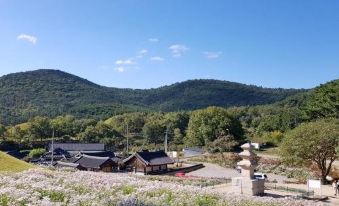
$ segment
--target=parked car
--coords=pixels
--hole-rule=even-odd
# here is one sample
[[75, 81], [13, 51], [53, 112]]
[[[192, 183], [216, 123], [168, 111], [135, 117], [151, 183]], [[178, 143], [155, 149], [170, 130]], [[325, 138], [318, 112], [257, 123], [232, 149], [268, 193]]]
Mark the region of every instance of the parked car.
[[174, 176], [179, 177], [185, 177], [185, 173], [183, 172], [178, 172], [174, 174], [176, 175]]
[[254, 173], [254, 178], [257, 179], [262, 179], [267, 180], [268, 178], [266, 174], [262, 173]]
[[235, 168], [239, 174], [240, 172], [241, 174], [241, 167], [240, 166], [236, 166], [236, 168]]

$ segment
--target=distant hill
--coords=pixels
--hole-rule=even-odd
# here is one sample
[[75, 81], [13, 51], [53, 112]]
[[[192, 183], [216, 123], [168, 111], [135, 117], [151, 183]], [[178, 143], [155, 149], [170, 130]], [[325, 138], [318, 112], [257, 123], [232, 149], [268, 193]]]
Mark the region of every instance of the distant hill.
[[279, 101], [296, 94], [305, 92], [307, 90], [287, 89], [277, 89], [265, 88], [226, 81], [212, 80], [191, 80], [175, 84], [154, 89], [127, 89], [111, 88], [98, 85], [77, 76], [57, 70], [37, 70], [28, 72], [14, 73], [0, 77], [0, 122], [4, 124], [13, 124], [23, 122], [34, 116], [41, 115], [52, 117], [62, 114], [71, 114], [78, 117], [99, 118], [106, 118], [118, 113], [133, 111], [169, 111], [190, 110], [212, 106], [220, 106], [222, 107], [269, 104]]
[[15, 158], [5, 153], [0, 151], [0, 173], [3, 172], [20, 172], [34, 167], [32, 165], [21, 160]]

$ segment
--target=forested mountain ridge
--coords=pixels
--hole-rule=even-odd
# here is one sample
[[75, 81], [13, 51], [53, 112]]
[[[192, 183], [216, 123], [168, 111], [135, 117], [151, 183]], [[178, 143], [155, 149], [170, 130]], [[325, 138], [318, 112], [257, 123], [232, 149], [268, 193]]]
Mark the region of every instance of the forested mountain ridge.
[[212, 106], [222, 106], [220, 107], [255, 105], [270, 104], [284, 99], [295, 94], [304, 92], [307, 90], [287, 89], [275, 89], [265, 88], [226, 81], [212, 80], [191, 80], [175, 84], [154, 89], [125, 89], [113, 88], [101, 86], [79, 77], [57, 70], [51, 70], [43, 69], [34, 71], [15, 73], [0, 77], [0, 122], [4, 124], [13, 124], [23, 122], [37, 115], [53, 117], [64, 114], [71, 114], [79, 117], [106, 118], [118, 113], [122, 113], [132, 111], [169, 111], [190, 110]]

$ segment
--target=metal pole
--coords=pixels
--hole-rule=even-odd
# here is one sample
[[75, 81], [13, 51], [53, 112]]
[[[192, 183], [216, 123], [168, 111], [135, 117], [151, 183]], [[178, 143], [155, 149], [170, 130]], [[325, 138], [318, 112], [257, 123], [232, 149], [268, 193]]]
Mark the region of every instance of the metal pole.
[[51, 165], [53, 165], [54, 157], [54, 127], [51, 129], [53, 129], [52, 132], [52, 137], [51, 150], [52, 150], [51, 153], [52, 151], [51, 156]]
[[128, 155], [129, 153], [129, 138], [128, 140], [129, 136], [129, 124], [127, 121], [127, 132], [126, 130], [127, 135], [126, 133], [127, 139], [127, 144], [126, 149]]
[[167, 125], [165, 136], [165, 141], [164, 145], [165, 149], [165, 153], [167, 153], [168, 149], [168, 134], [169, 126]]

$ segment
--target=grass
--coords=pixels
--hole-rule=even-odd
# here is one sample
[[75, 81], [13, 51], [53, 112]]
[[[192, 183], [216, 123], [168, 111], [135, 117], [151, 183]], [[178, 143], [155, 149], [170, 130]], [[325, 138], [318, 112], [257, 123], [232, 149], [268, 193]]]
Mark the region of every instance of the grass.
[[20, 172], [34, 167], [34, 166], [30, 164], [15, 158], [9, 155], [2, 152], [0, 152], [0, 173], [5, 172]]
[[210, 163], [219, 165], [220, 166], [227, 168], [231, 168], [235, 167], [237, 162], [241, 160], [241, 158], [237, 155], [230, 152], [223, 152], [224, 158], [222, 157], [220, 153], [212, 153], [199, 156], [197, 156], [189, 158], [189, 161], [194, 162]]
[[265, 148], [258, 151], [258, 150], [253, 151], [258, 154], [268, 155], [275, 156], [279, 156], [279, 147], [271, 147], [269, 148]]

